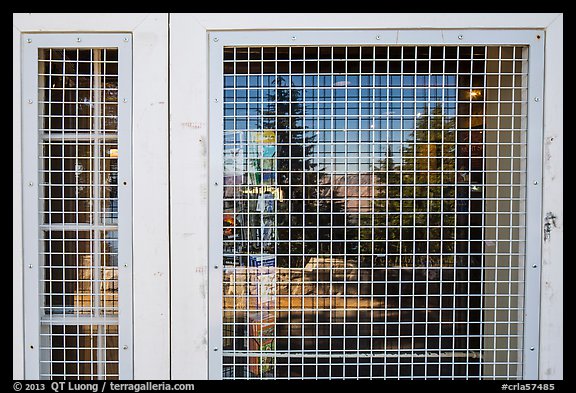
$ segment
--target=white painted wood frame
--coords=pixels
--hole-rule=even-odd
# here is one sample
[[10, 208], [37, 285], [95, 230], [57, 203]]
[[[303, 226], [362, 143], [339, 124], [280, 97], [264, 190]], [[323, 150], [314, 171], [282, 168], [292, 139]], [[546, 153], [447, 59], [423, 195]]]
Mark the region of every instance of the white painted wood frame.
[[13, 212], [13, 332], [13, 379], [31, 378], [24, 374], [25, 348], [23, 329], [23, 269], [22, 230], [21, 105], [23, 98], [20, 89], [21, 62], [20, 51], [20, 37], [21, 33], [92, 32], [118, 32], [131, 33], [133, 38], [133, 112], [132, 148], [133, 236], [133, 348], [128, 348], [133, 354], [133, 379], [170, 379], [170, 329], [169, 278], [168, 155], [168, 16], [164, 14], [13, 14], [13, 198], [15, 202]]
[[208, 95], [209, 56], [207, 41], [210, 32], [226, 30], [331, 29], [437, 29], [441, 30], [492, 29], [541, 29], [546, 32], [544, 96], [543, 202], [542, 221], [549, 211], [556, 217], [547, 240], [541, 239], [542, 249], [539, 375], [540, 379], [563, 379], [563, 150], [563, 15], [558, 13], [482, 14], [352, 14], [264, 14], [113, 14], [13, 14], [13, 21], [13, 289], [13, 379], [24, 379], [24, 348], [22, 203], [21, 82], [20, 34], [39, 32], [127, 32], [133, 34], [133, 203], [134, 379], [208, 379], [208, 227]]
[[545, 59], [545, 89], [544, 106], [546, 154], [543, 175], [543, 219], [547, 211], [552, 211], [556, 217], [556, 224], [548, 241], [541, 239], [543, 254], [539, 378], [558, 379], [563, 378], [562, 349], [562, 214], [562, 28], [563, 14], [354, 14], [353, 18], [348, 14], [274, 14], [174, 14], [170, 16], [171, 144], [171, 209], [172, 335], [172, 378], [208, 378], [208, 319], [207, 314], [208, 232], [206, 227], [198, 224], [207, 222], [208, 192], [207, 143], [211, 143], [208, 131], [208, 109], [210, 101], [208, 93], [209, 56], [207, 42], [210, 32], [223, 31], [285, 30], [372, 29], [439, 29], [438, 34], [453, 34], [455, 29], [463, 35], [470, 29], [541, 29], [546, 32]]

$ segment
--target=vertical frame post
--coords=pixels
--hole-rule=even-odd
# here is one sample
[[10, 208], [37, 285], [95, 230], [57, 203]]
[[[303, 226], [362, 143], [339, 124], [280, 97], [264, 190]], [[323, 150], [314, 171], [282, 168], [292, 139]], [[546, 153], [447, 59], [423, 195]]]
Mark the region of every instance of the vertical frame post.
[[523, 355], [523, 379], [538, 379], [539, 374], [540, 297], [541, 285], [540, 279], [541, 273], [543, 231], [542, 222], [543, 217], [542, 204], [542, 163], [542, 151], [544, 132], [543, 126], [544, 76], [544, 49], [545, 35], [544, 31], [531, 31], [527, 33], [531, 39], [529, 43], [528, 54], [527, 96], [525, 102], [527, 113], [527, 122], [526, 195], [526, 241], [524, 310]]
[[218, 33], [209, 33], [209, 57], [210, 61], [209, 78], [209, 122], [210, 126], [209, 141], [210, 150], [209, 155], [209, 253], [208, 274], [209, 283], [208, 330], [208, 375], [209, 379], [222, 379], [222, 312], [223, 308], [222, 293], [222, 280], [224, 267], [222, 261], [223, 248], [222, 243], [222, 225], [223, 171], [222, 159], [223, 155], [223, 139], [221, 130], [223, 130], [223, 46]]

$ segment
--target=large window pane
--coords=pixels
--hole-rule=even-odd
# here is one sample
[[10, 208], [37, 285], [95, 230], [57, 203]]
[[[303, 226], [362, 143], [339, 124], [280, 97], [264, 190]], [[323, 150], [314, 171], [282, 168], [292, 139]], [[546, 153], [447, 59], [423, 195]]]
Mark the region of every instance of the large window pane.
[[[496, 325], [507, 324], [509, 337], [521, 335], [521, 312], [498, 314], [500, 295], [514, 299], [509, 308], [519, 312], [523, 247], [497, 248], [497, 244], [521, 245], [522, 221], [504, 219], [523, 215], [523, 194], [513, 191], [525, 185], [520, 120], [526, 115], [509, 103], [519, 101], [526, 88], [519, 77], [526, 69], [521, 48], [472, 46], [436, 47], [430, 46], [224, 48], [224, 111], [223, 292], [224, 378], [451, 378], [514, 377], [520, 374], [520, 340], [510, 340], [504, 348], [498, 345]], [[492, 68], [503, 70], [507, 53], [523, 65], [490, 74]], [[248, 122], [243, 107], [261, 103]], [[247, 66], [238, 66], [245, 53], [263, 53], [263, 57], [246, 58]], [[248, 78], [258, 77], [263, 68], [263, 84], [247, 85]], [[513, 278], [504, 285], [498, 281], [503, 273]], [[261, 69], [250, 64], [269, 63]]]

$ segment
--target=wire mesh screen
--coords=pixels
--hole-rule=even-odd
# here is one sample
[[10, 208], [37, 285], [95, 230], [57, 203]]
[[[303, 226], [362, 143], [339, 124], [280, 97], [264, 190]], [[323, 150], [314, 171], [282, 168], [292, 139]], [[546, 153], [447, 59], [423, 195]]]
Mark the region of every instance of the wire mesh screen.
[[223, 47], [223, 266], [223, 338], [222, 377], [235, 379], [290, 378], [514, 378], [521, 376], [525, 201], [527, 48], [518, 46], [333, 46]]
[[118, 192], [117, 186], [118, 168], [118, 131], [117, 127], [118, 49], [80, 48], [51, 48], [38, 51], [40, 166], [41, 259], [44, 263], [40, 274], [41, 286], [41, 356], [40, 377], [52, 379], [85, 379], [118, 378]]

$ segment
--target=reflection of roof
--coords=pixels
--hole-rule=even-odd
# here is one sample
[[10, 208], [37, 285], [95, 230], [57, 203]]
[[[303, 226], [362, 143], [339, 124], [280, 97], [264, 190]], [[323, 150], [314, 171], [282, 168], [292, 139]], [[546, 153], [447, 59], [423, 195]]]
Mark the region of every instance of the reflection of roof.
[[350, 212], [368, 212], [372, 211], [372, 204], [374, 177], [374, 173], [352, 173], [348, 174], [335, 174], [331, 176], [324, 176], [321, 185], [332, 186], [332, 194], [334, 199], [341, 198], [346, 200], [346, 206], [345, 211]]
[[[349, 174], [336, 174], [320, 177], [319, 186], [323, 186], [331, 189], [332, 198], [336, 200], [340, 199], [345, 201], [345, 212], [371, 212], [374, 192], [374, 185], [375, 181], [373, 173], [351, 173]], [[224, 185], [236, 185], [236, 187], [224, 187], [224, 199], [242, 198], [239, 196], [247, 193], [254, 194], [259, 194], [265, 191], [276, 192], [276, 187], [272, 185], [250, 186], [243, 184], [245, 180], [242, 175], [224, 176]], [[281, 194], [277, 199], [282, 200]]]

